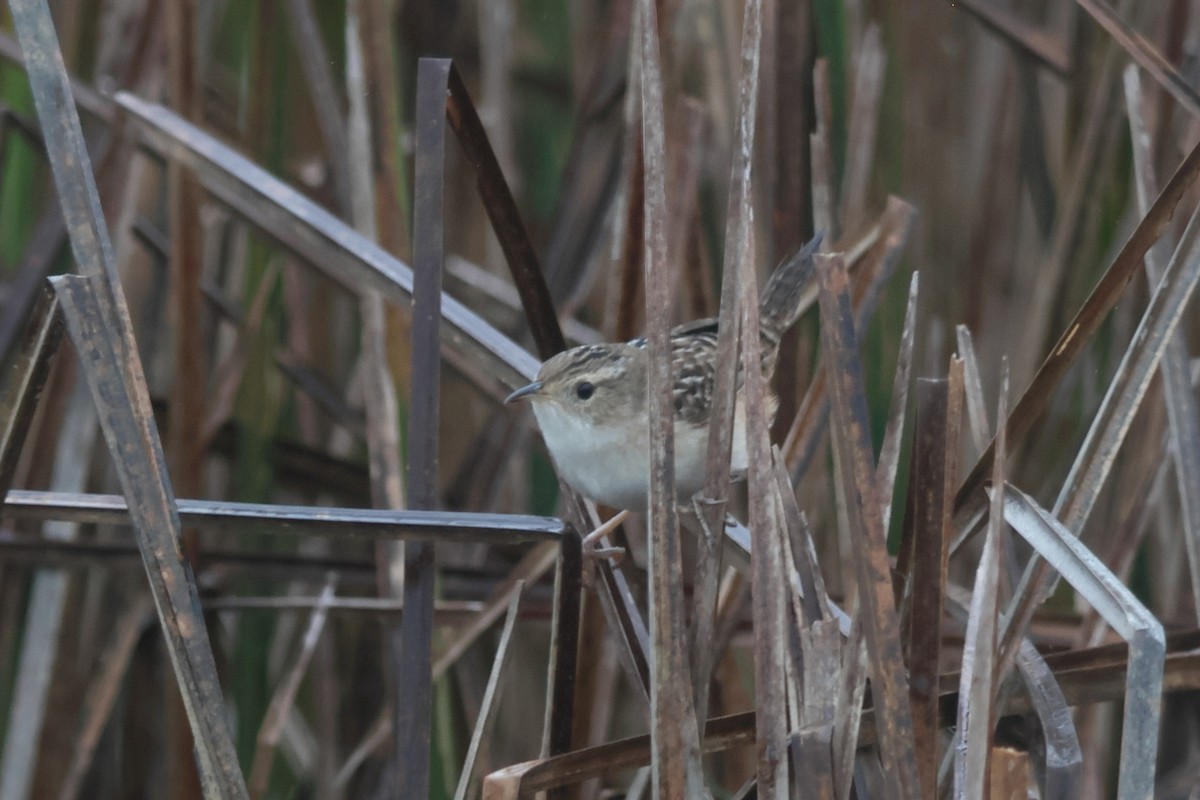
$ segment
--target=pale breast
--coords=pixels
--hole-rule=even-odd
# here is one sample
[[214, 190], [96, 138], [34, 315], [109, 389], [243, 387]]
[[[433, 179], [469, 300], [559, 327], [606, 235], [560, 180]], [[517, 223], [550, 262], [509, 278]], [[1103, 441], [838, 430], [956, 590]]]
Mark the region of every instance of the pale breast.
[[[611, 425], [586, 422], [576, 415], [564, 412], [556, 403], [538, 403], [533, 409], [545, 442], [563, 479], [574, 488], [591, 499], [612, 507], [641, 511], [646, 508], [649, 480], [649, 456], [648, 433], [644, 425], [617, 424]], [[685, 422], [675, 424], [675, 454], [677, 494], [681, 502], [686, 502], [703, 487], [707, 459], [707, 426], [698, 426]], [[731, 465], [734, 475], [744, 474], [747, 464], [744, 410], [740, 401], [737, 406]]]

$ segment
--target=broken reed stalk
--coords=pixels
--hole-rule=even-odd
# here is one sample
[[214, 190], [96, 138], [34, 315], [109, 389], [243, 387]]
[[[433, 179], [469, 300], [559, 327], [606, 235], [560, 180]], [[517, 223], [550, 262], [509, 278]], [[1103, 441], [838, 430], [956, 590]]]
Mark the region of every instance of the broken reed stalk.
[[115, 455], [123, 489], [129, 498], [145, 566], [196, 743], [198, 767], [213, 792], [225, 797], [245, 798], [246, 790], [223, 711], [216, 671], [190, 570], [183, 569], [179, 547], [180, 522], [164, 467], [165, 459], [153, 420], [148, 391], [95, 182], [50, 13], [44, 0], [9, 0], [21, 47], [75, 261], [83, 277], [64, 276], [55, 279], [68, 329], [84, 363], [109, 450]]
[[884, 767], [896, 780], [896, 797], [915, 798], [918, 793], [912, 722], [886, 544], [875, 477], [861, 367], [855, 347], [855, 321], [850, 305], [849, 286], [842, 257], [817, 255], [816, 262], [819, 285], [823, 343], [830, 379], [837, 478], [842, 487], [849, 530], [858, 541], [853, 549], [859, 602], [876, 706]]
[[673, 375], [671, 361], [670, 320], [661, 310], [669, 307], [670, 299], [666, 229], [666, 168], [663, 95], [656, 5], [649, 0], [640, 0], [637, 5], [642, 133], [645, 173], [645, 201], [644, 263], [648, 353], [647, 408], [649, 413], [650, 441], [648, 532], [650, 557], [651, 679], [651, 726], [655, 756], [652, 763], [654, 792], [657, 798], [702, 797], [706, 795], [700, 763], [699, 738], [687, 652], [687, 629], [682, 577], [679, 567], [682, 561], [675, 492]]
[[[699, 721], [707, 718], [709, 685], [712, 668], [711, 636], [721, 561], [725, 510], [729, 487], [739, 340], [744, 311], [737, 305], [747, 298], [740, 286], [755, 269], [752, 175], [762, 37], [762, 10], [760, 0], [752, 0], [744, 6], [735, 138], [727, 206], [717, 347], [714, 355], [715, 367], [707, 444], [705, 480], [697, 508], [703, 535], [698, 539], [699, 568], [694, 590], [696, 594], [696, 620], [693, 631], [692, 658], [695, 702]], [[757, 294], [751, 294], [748, 302], [758, 304]]]
[[[995, 672], [997, 657], [997, 627], [1000, 602], [999, 587], [1001, 544], [1005, 531], [1003, 512], [1006, 448], [1004, 425], [997, 425], [992, 477], [993, 492], [983, 553], [976, 571], [964, 643], [959, 690], [958, 726], [954, 738], [954, 797], [962, 799], [986, 796], [991, 751], [996, 687]], [[1008, 370], [1006, 358], [1003, 364], [996, 420], [1004, 420], [1007, 416]]]
[[[439, 340], [444, 252], [444, 212], [446, 119], [445, 100], [451, 63], [446, 59], [421, 59], [418, 70], [416, 154], [414, 164], [414, 251], [412, 322], [413, 389], [409, 404], [408, 469], [409, 504], [414, 509], [435, 509], [438, 505], [437, 469], [440, 384], [440, 351]], [[401, 797], [426, 797], [429, 791], [432, 684], [431, 671], [434, 585], [436, 576], [434, 544], [428, 541], [405, 546], [403, 598], [406, 609], [398, 627], [389, 632], [389, 644], [399, 668], [395, 683], [393, 785]]]

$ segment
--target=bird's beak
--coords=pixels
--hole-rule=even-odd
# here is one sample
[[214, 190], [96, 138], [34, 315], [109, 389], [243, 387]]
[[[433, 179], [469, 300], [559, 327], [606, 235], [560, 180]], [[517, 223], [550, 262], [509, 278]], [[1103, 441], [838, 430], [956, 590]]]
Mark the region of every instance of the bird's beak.
[[505, 403], [511, 403], [515, 401], [529, 398], [538, 394], [543, 387], [542, 382], [536, 381], [514, 391], [505, 399]]

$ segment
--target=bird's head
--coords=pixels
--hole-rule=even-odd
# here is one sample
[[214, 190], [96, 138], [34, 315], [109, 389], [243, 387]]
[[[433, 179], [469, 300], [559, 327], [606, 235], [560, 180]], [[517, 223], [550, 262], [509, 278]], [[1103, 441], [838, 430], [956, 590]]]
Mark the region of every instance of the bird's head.
[[[619, 418], [629, 418], [645, 406], [646, 380], [645, 350], [630, 344], [602, 344], [576, 347], [555, 355], [542, 365], [534, 382], [518, 389], [506, 398], [506, 402], [525, 400], [532, 402], [536, 411], [549, 411], [552, 407], [558, 414], [578, 418], [582, 423], [599, 424]], [[545, 415], [538, 412], [539, 420]]]

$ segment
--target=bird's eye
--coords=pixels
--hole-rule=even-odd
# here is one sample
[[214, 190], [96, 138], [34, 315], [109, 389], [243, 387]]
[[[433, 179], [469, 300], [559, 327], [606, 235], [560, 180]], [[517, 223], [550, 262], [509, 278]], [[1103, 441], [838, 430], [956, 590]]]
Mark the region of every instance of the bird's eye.
[[591, 398], [594, 393], [594, 387], [592, 383], [586, 381], [579, 383], [576, 387], [575, 392], [578, 398], [582, 400], [587, 400]]

